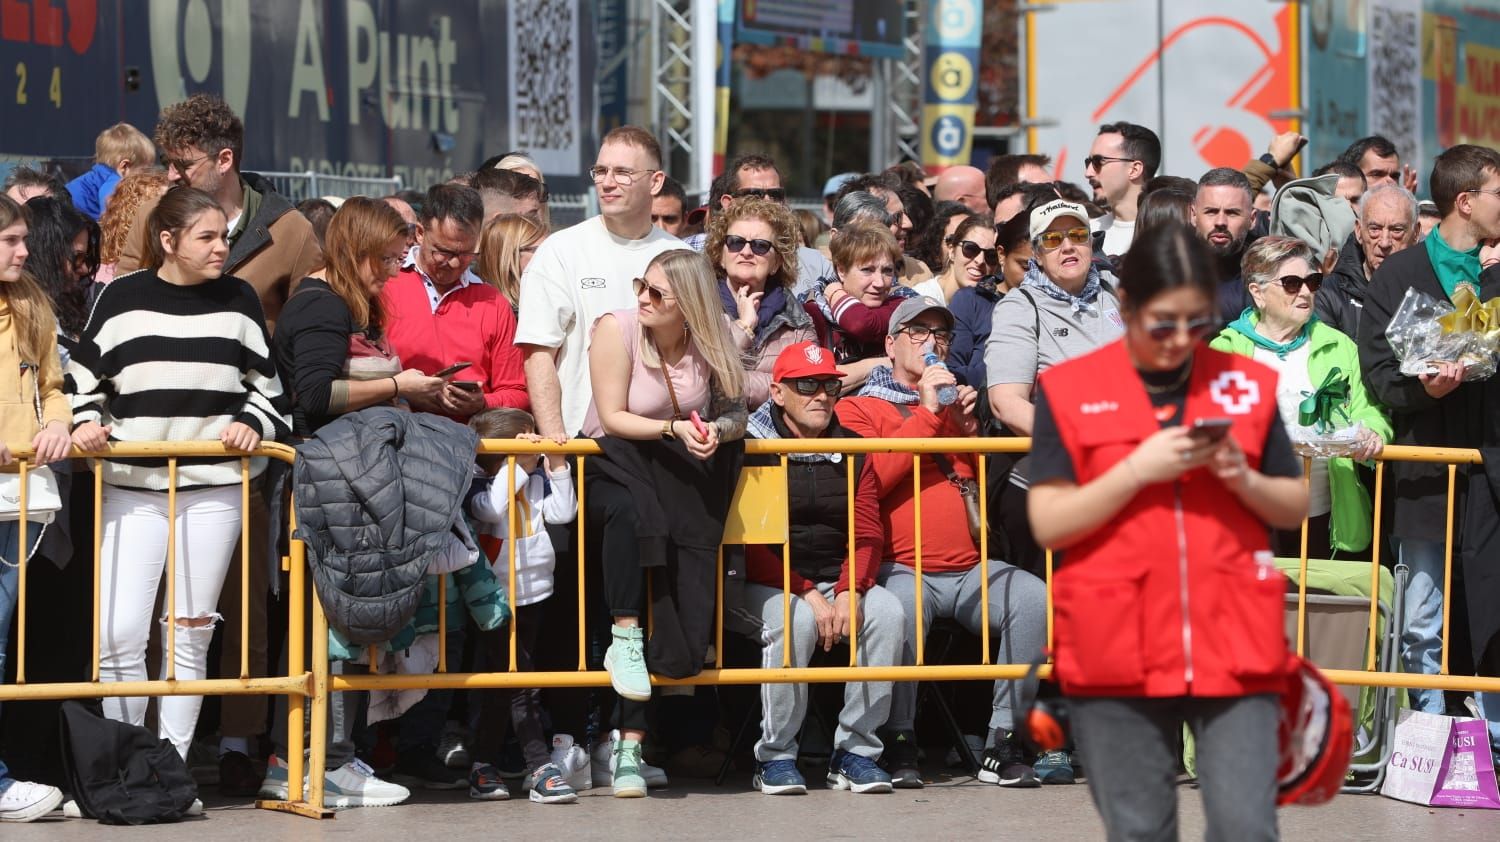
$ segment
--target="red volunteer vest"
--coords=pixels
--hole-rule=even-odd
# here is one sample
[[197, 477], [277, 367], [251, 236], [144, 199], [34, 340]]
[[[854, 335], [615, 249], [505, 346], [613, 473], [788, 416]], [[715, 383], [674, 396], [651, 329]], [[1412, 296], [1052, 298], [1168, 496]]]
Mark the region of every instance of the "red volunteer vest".
[[[1206, 469], [1198, 469], [1174, 483], [1156, 483], [1141, 490], [1111, 522], [1067, 550], [1054, 578], [1056, 673], [1066, 693], [1089, 696], [1217, 697], [1279, 691], [1285, 674], [1286, 646], [1283, 625], [1285, 578], [1271, 566], [1267, 527]], [[1081, 486], [1104, 473], [1160, 429], [1150, 399], [1120, 340], [1096, 351], [1051, 368], [1039, 379]], [[1249, 358], [1217, 352], [1203, 346], [1196, 351], [1181, 424], [1190, 425], [1199, 418], [1226, 418], [1251, 467], [1258, 469], [1270, 423], [1279, 423], [1275, 372]]]

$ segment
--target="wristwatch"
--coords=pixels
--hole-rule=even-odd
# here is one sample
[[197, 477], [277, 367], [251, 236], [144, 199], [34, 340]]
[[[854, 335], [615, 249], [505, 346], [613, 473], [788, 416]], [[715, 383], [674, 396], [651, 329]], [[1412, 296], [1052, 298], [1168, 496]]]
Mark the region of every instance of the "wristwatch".
[[667, 420], [662, 422], [661, 438], [665, 440], [675, 440], [675, 434], [672, 428], [673, 421]]
[[1259, 159], [1261, 162], [1276, 169], [1281, 169], [1283, 165], [1277, 162], [1274, 156], [1269, 152], [1260, 155]]

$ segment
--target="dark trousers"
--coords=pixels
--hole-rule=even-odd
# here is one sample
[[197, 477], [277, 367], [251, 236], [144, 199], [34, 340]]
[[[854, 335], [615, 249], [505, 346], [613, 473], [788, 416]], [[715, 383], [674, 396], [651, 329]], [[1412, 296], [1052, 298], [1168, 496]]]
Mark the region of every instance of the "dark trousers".
[[1185, 723], [1195, 737], [1196, 762], [1207, 825], [1205, 839], [1244, 842], [1277, 839], [1276, 798], [1278, 699], [1272, 694], [1223, 698], [1070, 698], [1068, 703], [1074, 734], [1087, 766], [1088, 787], [1112, 842], [1128, 840], [1174, 840], [1178, 838], [1176, 781], [1178, 740]]
[[[542, 722], [541, 690], [535, 688], [479, 690], [480, 715], [476, 738], [475, 760], [490, 762], [498, 760], [508, 731], [513, 728], [519, 743], [529, 772], [550, 761], [550, 753]], [[545, 606], [540, 603], [515, 607], [512, 622], [516, 623], [516, 664], [518, 672], [534, 671], [533, 653], [540, 635]], [[479, 665], [482, 672], [503, 672], [509, 669], [509, 627], [502, 626], [497, 629], [479, 634]]]
[[[641, 617], [645, 603], [645, 574], [640, 565], [636, 512], [633, 493], [629, 489], [602, 476], [596, 475], [590, 479], [587, 496], [587, 541], [590, 557], [600, 566], [605, 600], [611, 618]], [[647, 726], [647, 703], [620, 699], [615, 709], [614, 725], [627, 730], [645, 730]]]

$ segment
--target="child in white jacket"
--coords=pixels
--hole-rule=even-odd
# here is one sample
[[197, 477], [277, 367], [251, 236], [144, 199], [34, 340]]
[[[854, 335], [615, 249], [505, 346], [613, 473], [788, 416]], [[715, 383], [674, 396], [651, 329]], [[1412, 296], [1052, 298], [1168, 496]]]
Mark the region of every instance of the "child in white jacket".
[[[577, 499], [569, 465], [564, 456], [517, 455], [513, 473], [507, 473], [508, 456], [480, 455], [475, 468], [476, 477], [466, 507], [479, 532], [477, 539], [510, 602], [517, 640], [516, 663], [518, 671], [531, 671], [545, 600], [552, 595], [556, 554], [545, 527], [549, 524], [567, 524], [577, 519]], [[578, 799], [561, 769], [550, 760], [550, 748], [542, 726], [540, 691], [534, 688], [481, 691], [481, 709], [470, 781], [470, 797], [485, 800], [501, 800], [510, 796], [492, 761], [497, 760], [509, 726], [514, 728], [529, 772], [525, 782], [530, 800], [542, 803], [569, 803]], [[492, 409], [475, 414], [468, 423], [484, 439], [514, 439], [540, 441], [530, 414], [516, 409]], [[480, 670], [495, 672], [508, 670], [509, 630], [503, 627], [480, 636]], [[515, 505], [515, 591], [510, 586], [510, 520]]]

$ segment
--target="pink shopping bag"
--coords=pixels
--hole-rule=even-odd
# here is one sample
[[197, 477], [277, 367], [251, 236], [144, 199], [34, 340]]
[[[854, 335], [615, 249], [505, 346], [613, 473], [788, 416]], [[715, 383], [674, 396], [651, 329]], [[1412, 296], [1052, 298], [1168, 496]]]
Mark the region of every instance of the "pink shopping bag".
[[1438, 777], [1439, 784], [1430, 802], [1431, 806], [1443, 806], [1500, 809], [1500, 799], [1486, 722], [1480, 719], [1464, 718], [1454, 720]]
[[1403, 709], [1399, 716], [1392, 756], [1381, 792], [1388, 797], [1433, 806], [1500, 809], [1500, 798], [1485, 720], [1456, 718]]

